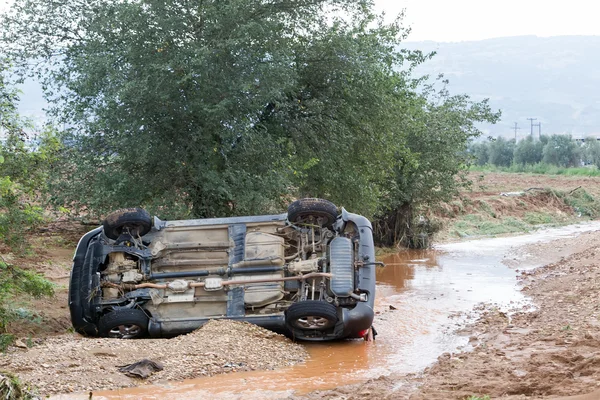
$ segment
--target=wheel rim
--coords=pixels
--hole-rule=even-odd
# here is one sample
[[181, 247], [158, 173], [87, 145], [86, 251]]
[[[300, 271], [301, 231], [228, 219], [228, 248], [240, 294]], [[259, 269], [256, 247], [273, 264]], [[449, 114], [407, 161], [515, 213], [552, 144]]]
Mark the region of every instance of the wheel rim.
[[134, 338], [140, 335], [141, 331], [141, 327], [135, 324], [124, 324], [115, 327], [109, 331], [109, 337], [113, 338], [117, 338], [124, 339]]
[[296, 322], [299, 327], [305, 329], [321, 329], [327, 327], [330, 323], [329, 319], [319, 316], [305, 316], [307, 317], [298, 318]]

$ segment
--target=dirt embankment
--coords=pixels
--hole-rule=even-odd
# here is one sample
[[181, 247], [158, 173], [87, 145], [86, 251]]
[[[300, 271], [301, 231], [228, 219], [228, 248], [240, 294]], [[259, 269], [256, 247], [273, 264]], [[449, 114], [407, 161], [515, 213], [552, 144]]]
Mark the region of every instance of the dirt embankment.
[[451, 241], [468, 238], [527, 232], [543, 227], [565, 225], [600, 216], [600, 177], [577, 177], [484, 172], [486, 173], [471, 173], [469, 177], [473, 183], [470, 191], [465, 191], [452, 201], [430, 209], [427, 217], [442, 229], [436, 236], [436, 241]]
[[524, 293], [531, 297], [534, 311], [521, 309], [506, 313], [484, 304], [474, 311], [482, 314], [474, 324], [459, 333], [469, 336], [470, 351], [443, 354], [434, 365], [417, 375], [396, 375], [372, 380], [366, 383], [339, 388], [331, 391], [317, 392], [298, 398], [321, 399], [358, 399], [369, 398], [388, 399], [441, 400], [479, 398], [515, 400], [532, 399], [549, 399], [600, 400], [600, 232], [583, 233], [575, 238], [532, 245], [520, 249], [511, 259], [515, 269], [522, 260], [544, 260], [563, 254], [570, 254], [559, 261], [531, 271], [520, 271], [519, 282]]
[[[304, 347], [282, 336], [248, 323], [223, 320], [208, 323], [197, 331], [171, 339], [120, 340], [99, 338], [86, 338], [73, 334], [47, 338], [40, 344], [28, 349], [11, 348], [10, 352], [0, 355], [0, 370], [9, 371], [17, 375], [25, 382], [36, 386], [42, 395], [136, 386], [146, 383], [192, 378], [236, 371], [282, 368], [303, 361], [307, 355]], [[145, 380], [128, 376], [118, 371], [118, 367], [137, 362], [143, 359], [149, 359], [162, 364], [164, 369], [155, 373]]]

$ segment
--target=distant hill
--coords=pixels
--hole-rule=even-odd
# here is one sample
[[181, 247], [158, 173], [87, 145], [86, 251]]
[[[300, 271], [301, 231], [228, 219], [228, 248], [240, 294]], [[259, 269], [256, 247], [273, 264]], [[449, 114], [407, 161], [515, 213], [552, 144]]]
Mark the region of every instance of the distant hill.
[[434, 77], [443, 72], [450, 82], [449, 88], [452, 93], [465, 93], [477, 100], [489, 97], [493, 108], [503, 110], [502, 120], [496, 126], [483, 126], [484, 131], [494, 136], [501, 135], [514, 138], [514, 131], [510, 129], [516, 121], [519, 125], [521, 137], [530, 132], [528, 117], [538, 118], [536, 122], [541, 122], [543, 134], [568, 133], [578, 136], [600, 133], [600, 36], [563, 36], [544, 38], [532, 36], [523, 36], [491, 39], [480, 41], [451, 43], [425, 42], [405, 42], [403, 48], [417, 49], [427, 52], [436, 51], [437, 55], [416, 71], [421, 74], [428, 74]]

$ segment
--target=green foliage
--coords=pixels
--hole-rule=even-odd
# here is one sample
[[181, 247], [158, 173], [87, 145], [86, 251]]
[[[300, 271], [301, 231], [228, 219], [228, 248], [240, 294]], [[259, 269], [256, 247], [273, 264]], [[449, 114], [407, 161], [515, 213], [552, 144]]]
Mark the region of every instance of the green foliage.
[[24, 270], [0, 260], [0, 334], [5, 334], [0, 336], [0, 347], [5, 347], [11, 343], [13, 339], [10, 334], [7, 334], [7, 328], [9, 323], [17, 319], [24, 319], [30, 321], [35, 320], [36, 316], [32, 314], [29, 310], [18, 308], [14, 308], [9, 305], [15, 297], [26, 294], [36, 298], [47, 296], [52, 296], [54, 293], [54, 285], [40, 275], [35, 272]]
[[593, 165], [597, 167], [595, 168], [600, 168], [600, 143], [597, 139], [593, 137], [588, 137], [590, 138], [586, 138], [581, 149], [582, 157], [583, 161], [588, 165]]
[[412, 78], [413, 68], [432, 57], [417, 51], [399, 50], [406, 33], [398, 20], [388, 25], [374, 12], [371, 0], [236, 0], [195, 3], [182, 0], [122, 2], [68, 0], [60, 3], [17, 0], [4, 19], [3, 44], [23, 72], [30, 72], [29, 60], [38, 59], [42, 67], [37, 70], [54, 105], [53, 116], [70, 126], [49, 177], [53, 203], [102, 214], [119, 207], [143, 206], [165, 218], [208, 217], [280, 211], [291, 197], [320, 196], [367, 216], [378, 217], [377, 234], [386, 243], [401, 241], [412, 243], [411, 226], [420, 211], [451, 197], [468, 183], [465, 172], [471, 157], [466, 151], [467, 143], [481, 134], [475, 124], [499, 119], [486, 101], [474, 102], [464, 95], [450, 95], [443, 80], [424, 86], [425, 78]]
[[49, 127], [34, 140], [26, 134], [24, 130], [32, 128], [27, 121], [20, 118], [16, 110], [16, 103], [18, 99], [18, 92], [5, 83], [4, 74], [4, 65], [0, 64], [0, 119], [5, 135], [0, 142], [0, 238], [12, 248], [17, 251], [23, 251], [27, 246], [27, 242], [24, 236], [24, 232], [42, 221], [42, 209], [40, 205], [40, 199], [46, 185], [50, 165], [55, 159], [55, 154], [59, 144], [53, 131]]
[[489, 160], [489, 147], [488, 143], [484, 142], [474, 142], [469, 145], [469, 152], [473, 155], [474, 159], [474, 164], [480, 166], [486, 165]]
[[583, 189], [578, 189], [571, 192], [563, 192], [557, 191], [553, 193], [557, 196], [561, 198], [579, 214], [586, 217], [596, 218], [600, 216], [600, 201]]
[[491, 399], [489, 395], [478, 396], [476, 395], [472, 395], [465, 399], [468, 400], [489, 400]]
[[580, 153], [579, 148], [576, 143], [572, 139], [571, 135], [553, 135], [548, 138], [548, 142], [543, 149], [543, 161], [546, 163], [564, 167], [572, 167], [580, 164]]
[[[5, 352], [8, 348], [9, 346], [13, 344], [16, 339], [15, 335], [5, 333], [1, 333], [0, 336], [0, 352]], [[4, 319], [4, 315], [0, 315], [0, 318]]]
[[557, 222], [555, 216], [551, 214], [540, 212], [529, 212], [524, 215], [524, 221], [532, 225], [543, 225], [552, 224]]
[[0, 374], [0, 398], [7, 400], [32, 400], [40, 398], [29, 385], [24, 384], [14, 375], [8, 372], [2, 371]]
[[492, 236], [502, 234], [513, 233], [528, 232], [533, 228], [529, 224], [516, 218], [512, 217], [491, 218], [478, 214], [468, 214], [452, 222], [450, 227], [450, 231], [455, 233], [459, 237], [486, 236]]
[[518, 142], [514, 150], [514, 164], [523, 165], [529, 164], [532, 165], [541, 162], [543, 155], [543, 149], [544, 145], [541, 140], [535, 140], [530, 135], [524, 139]]
[[496, 166], [500, 166], [507, 167], [511, 165], [513, 161], [513, 157], [515, 146], [515, 142], [513, 139], [507, 140], [501, 137], [499, 137], [494, 140], [490, 141], [489, 146], [489, 163]]
[[[119, 207], [142, 205], [167, 217], [204, 217], [279, 211], [285, 194], [316, 194], [357, 208], [374, 210], [378, 191], [373, 181], [380, 162], [361, 151], [368, 145], [372, 152], [385, 154], [387, 132], [377, 118], [389, 121], [386, 104], [396, 87], [388, 78], [401, 56], [390, 49], [396, 42], [397, 26], [382, 26], [368, 10], [369, 1], [331, 0], [282, 0], [272, 4], [257, 0], [238, 0], [204, 3], [200, 6], [183, 0], [131, 2], [70, 1], [60, 4], [17, 1], [6, 21], [5, 43], [20, 48], [15, 60], [31, 57], [31, 51], [50, 65], [45, 82], [65, 94], [55, 97], [55, 115], [74, 127], [64, 141], [73, 145], [65, 149], [51, 185], [55, 203], [86, 207], [101, 214]], [[343, 9], [348, 18], [329, 18]], [[59, 47], [63, 55], [59, 61], [51, 56]], [[63, 32], [57, 41], [56, 28]]]
[[588, 140], [581, 149], [570, 135], [554, 135], [550, 136], [542, 136], [538, 139], [529, 136], [515, 144], [514, 140], [507, 140], [500, 137], [489, 142], [472, 143], [469, 148], [475, 159], [475, 165], [481, 167], [487, 165], [483, 158], [488, 153], [487, 163], [499, 168], [505, 168], [509, 171], [518, 172], [528, 172], [538, 169], [545, 169], [547, 165], [564, 168], [578, 166], [582, 156], [589, 165], [600, 161], [600, 144], [593, 140]]

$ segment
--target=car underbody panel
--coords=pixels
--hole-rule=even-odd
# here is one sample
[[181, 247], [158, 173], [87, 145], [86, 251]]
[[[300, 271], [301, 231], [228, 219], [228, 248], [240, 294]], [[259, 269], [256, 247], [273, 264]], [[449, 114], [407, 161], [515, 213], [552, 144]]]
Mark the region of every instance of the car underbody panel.
[[157, 337], [167, 337], [192, 331], [211, 319], [223, 318], [247, 321], [303, 340], [328, 340], [346, 337], [358, 337], [372, 325], [375, 289], [374, 254], [371, 225], [365, 218], [342, 210], [341, 215], [327, 215], [318, 207], [314, 213], [295, 208], [294, 221], [290, 222], [288, 214], [248, 217], [169, 221], [153, 220], [151, 229], [140, 237], [136, 217], [145, 218], [128, 209], [113, 219], [119, 223], [113, 231], [122, 233], [117, 237], [107, 238], [106, 227], [93, 230], [82, 238], [76, 251], [70, 285], [70, 304], [73, 324], [77, 331], [89, 335], [112, 335], [120, 330], [144, 333]]

